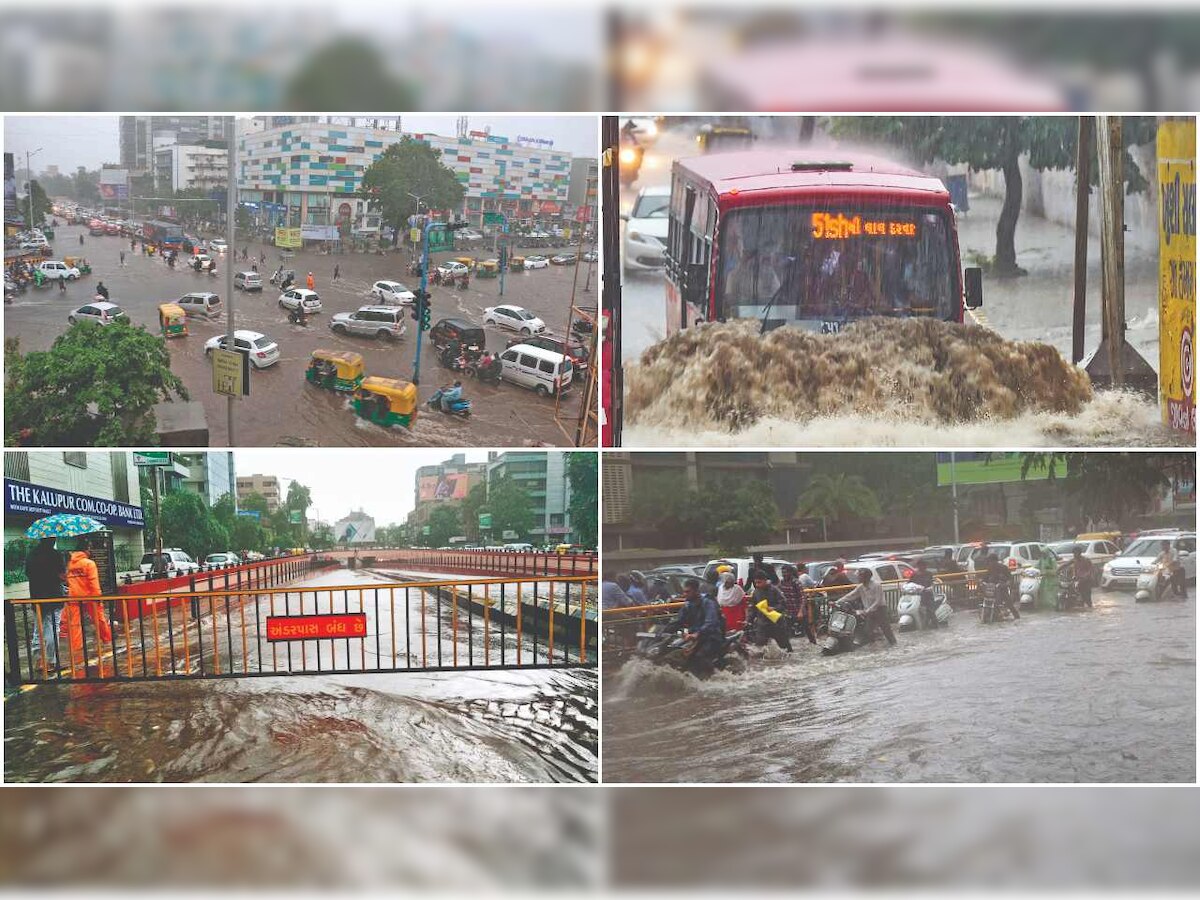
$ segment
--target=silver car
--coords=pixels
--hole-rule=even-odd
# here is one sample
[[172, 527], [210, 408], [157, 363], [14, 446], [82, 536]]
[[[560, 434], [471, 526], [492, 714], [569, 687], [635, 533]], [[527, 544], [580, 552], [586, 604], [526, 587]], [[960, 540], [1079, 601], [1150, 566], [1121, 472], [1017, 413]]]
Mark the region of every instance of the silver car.
[[407, 331], [404, 318], [407, 313], [400, 307], [371, 305], [362, 307], [352, 313], [337, 313], [331, 318], [330, 327], [334, 333], [370, 336], [390, 341], [400, 338]]

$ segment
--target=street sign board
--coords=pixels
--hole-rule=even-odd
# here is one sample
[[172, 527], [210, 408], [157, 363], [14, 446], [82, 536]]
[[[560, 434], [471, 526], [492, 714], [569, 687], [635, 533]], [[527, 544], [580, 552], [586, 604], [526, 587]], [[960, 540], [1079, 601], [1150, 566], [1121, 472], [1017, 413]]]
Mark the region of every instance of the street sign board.
[[502, 213], [494, 212], [485, 212], [483, 215], [483, 224], [488, 225], [503, 225], [505, 218]]
[[261, 513], [257, 510], [238, 510], [236, 515], [243, 517], [253, 518], [256, 520], [261, 521]]
[[214, 393], [230, 396], [244, 396], [249, 394], [249, 355], [233, 350], [217, 348], [212, 351], [212, 376]]
[[281, 249], [297, 249], [301, 247], [302, 240], [300, 228], [293, 228], [277, 227], [275, 230], [275, 246]]
[[431, 526], [425, 525], [422, 530], [422, 534], [428, 536], [431, 532]]
[[326, 614], [283, 616], [267, 616], [266, 621], [268, 642], [299, 640], [364, 637], [367, 633], [366, 613], [357, 614]]
[[147, 452], [133, 452], [133, 460], [135, 467], [170, 467], [172, 464], [172, 452]]
[[492, 528], [492, 513], [480, 513], [478, 517], [479, 519], [479, 527], [482, 529], [488, 529]]
[[447, 228], [434, 228], [429, 231], [429, 252], [454, 251], [454, 231]]
[[501, 536], [503, 540], [515, 541], [519, 536], [518, 532], [508, 529], [503, 531]]
[[1174, 430], [1194, 435], [1196, 431], [1194, 352], [1197, 293], [1196, 280], [1197, 227], [1196, 150], [1196, 122], [1192, 121], [1168, 121], [1158, 125], [1157, 146], [1159, 217], [1159, 262], [1160, 394], [1164, 422]]
[[301, 510], [289, 510], [289, 523], [294, 524], [300, 524], [303, 519]]
[[414, 227], [410, 229], [410, 240], [412, 244], [419, 244], [421, 241], [421, 229], [418, 227]]

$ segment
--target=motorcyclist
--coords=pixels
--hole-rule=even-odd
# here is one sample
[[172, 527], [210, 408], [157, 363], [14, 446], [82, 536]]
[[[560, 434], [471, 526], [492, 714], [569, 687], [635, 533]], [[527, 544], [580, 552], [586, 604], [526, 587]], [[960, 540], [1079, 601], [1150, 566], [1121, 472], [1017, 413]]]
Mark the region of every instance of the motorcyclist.
[[765, 646], [769, 639], [773, 639], [786, 653], [793, 650], [790, 640], [791, 622], [785, 598], [779, 587], [770, 583], [770, 578], [767, 572], [761, 568], [754, 573], [753, 580], [754, 587], [749, 598], [749, 605], [753, 619], [754, 642], [759, 646]]
[[897, 642], [889, 621], [889, 612], [887, 608], [881, 583], [874, 580], [872, 571], [868, 568], [864, 568], [859, 571], [859, 584], [841, 598], [843, 600], [859, 599], [863, 606], [862, 614], [866, 623], [868, 639], [876, 628], [881, 630], [890, 646], [895, 646]]
[[1087, 558], [1082, 555], [1082, 550], [1081, 546], [1075, 546], [1073, 552], [1069, 574], [1075, 579], [1080, 599], [1087, 607], [1092, 608], [1092, 590], [1095, 579], [1095, 568], [1093, 563]]
[[[951, 597], [960, 597], [965, 590], [966, 583], [965, 578], [961, 577], [965, 572], [955, 559], [953, 550], [948, 548], [944, 552], [944, 556], [939, 568], [939, 577], [943, 583], [948, 585]], [[947, 576], [951, 576], [948, 580]]]
[[809, 639], [811, 643], [817, 643], [807, 615], [808, 599], [798, 578], [797, 567], [790, 565], [781, 566], [782, 576], [778, 589], [783, 596], [789, 620], [788, 627], [791, 632], [798, 623], [802, 625], [804, 632]]
[[798, 583], [801, 590], [801, 622], [810, 643], [816, 644], [816, 606], [812, 592], [817, 588], [817, 582], [809, 572], [807, 563], [801, 562], [797, 564], [798, 578]]
[[462, 385], [461, 381], [455, 381], [452, 385], [441, 388], [441, 395], [440, 399], [441, 409], [446, 412], [451, 412], [454, 403], [462, 398]]
[[102, 281], [99, 281], [95, 287], [96, 296], [101, 297], [105, 300], [109, 300], [110, 294], [109, 290]]
[[986, 564], [980, 580], [985, 583], [996, 585], [996, 597], [1012, 614], [1014, 619], [1020, 619], [1019, 610], [1012, 589], [1012, 575], [1006, 566], [1000, 562], [996, 554], [992, 553], [986, 557]]
[[915, 570], [908, 580], [923, 587], [920, 597], [920, 610], [924, 623], [924, 627], [936, 630], [939, 626], [936, 615], [936, 605], [932, 587], [935, 580], [933, 573], [929, 571], [924, 558], [918, 558], [915, 563]]
[[696, 641], [691, 656], [692, 666], [706, 670], [711, 669], [722, 651], [724, 639], [723, 620], [715, 599], [701, 595], [699, 581], [692, 577], [684, 582], [683, 606], [666, 630], [669, 634], [683, 630], [686, 638], [695, 637]]
[[[1160, 542], [1160, 552], [1155, 561], [1155, 565], [1161, 565], [1176, 596], [1181, 597], [1186, 597], [1186, 580], [1182, 566], [1179, 565], [1177, 557], [1170, 541], [1164, 540]], [[1166, 589], [1166, 584], [1160, 579], [1158, 591], [1160, 596]]]

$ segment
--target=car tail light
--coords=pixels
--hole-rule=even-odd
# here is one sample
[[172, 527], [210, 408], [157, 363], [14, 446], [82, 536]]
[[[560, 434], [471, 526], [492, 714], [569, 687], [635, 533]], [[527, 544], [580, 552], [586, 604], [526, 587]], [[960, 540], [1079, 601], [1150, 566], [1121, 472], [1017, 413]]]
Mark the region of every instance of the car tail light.
[[267, 354], [261, 351], [256, 354], [259, 358], [266, 358]]
[[901, 570], [902, 577], [905, 579], [910, 579], [915, 572], [915, 570], [911, 568], [907, 567], [903, 567]]
[[1018, 560], [1010, 556], [1006, 561], [1007, 566], [1011, 569], [1016, 569], [1018, 565]]

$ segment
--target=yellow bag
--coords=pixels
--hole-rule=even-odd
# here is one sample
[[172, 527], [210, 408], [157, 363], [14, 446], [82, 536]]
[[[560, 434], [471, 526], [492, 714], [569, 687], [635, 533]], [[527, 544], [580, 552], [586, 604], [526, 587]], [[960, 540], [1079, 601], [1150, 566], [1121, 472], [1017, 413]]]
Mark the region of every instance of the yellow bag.
[[766, 599], [757, 603], [755, 608], [773, 623], [777, 623], [782, 615], [779, 611], [771, 610]]

